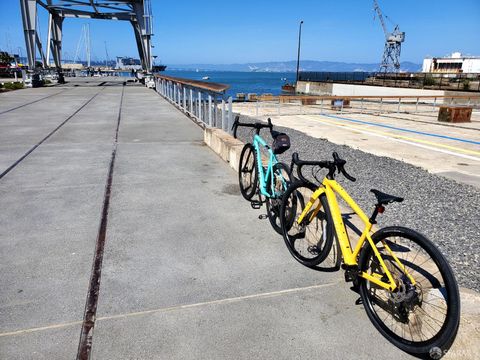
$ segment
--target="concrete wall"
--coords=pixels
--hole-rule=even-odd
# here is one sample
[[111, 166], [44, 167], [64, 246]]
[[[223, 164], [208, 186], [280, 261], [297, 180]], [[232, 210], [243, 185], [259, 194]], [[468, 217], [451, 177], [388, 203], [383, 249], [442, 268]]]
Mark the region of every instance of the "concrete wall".
[[415, 96], [419, 95], [426, 96], [443, 96], [446, 91], [438, 90], [412, 89], [408, 88], [383, 87], [381, 86], [356, 85], [344, 84], [333, 84], [332, 95], [359, 96], [383, 96], [388, 95], [397, 96]]
[[331, 95], [332, 91], [333, 83], [317, 82], [313, 82], [299, 81], [297, 84], [296, 90], [298, 93], [314, 95]]
[[380, 86], [356, 85], [346, 84], [311, 82], [299, 81], [297, 87], [297, 92], [312, 95], [328, 95], [351, 96], [443, 96], [446, 91], [440, 90], [411, 89], [409, 88], [384, 87]]

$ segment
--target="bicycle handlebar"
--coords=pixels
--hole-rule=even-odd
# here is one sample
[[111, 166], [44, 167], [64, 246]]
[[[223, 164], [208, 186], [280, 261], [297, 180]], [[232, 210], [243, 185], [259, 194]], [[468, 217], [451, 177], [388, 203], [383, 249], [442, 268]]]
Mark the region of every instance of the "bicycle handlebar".
[[297, 173], [299, 178], [303, 181], [308, 182], [305, 178], [302, 173], [302, 166], [318, 166], [322, 168], [327, 168], [329, 171], [326, 178], [334, 179], [336, 170], [343, 175], [350, 181], [355, 182], [357, 179], [347, 173], [344, 167], [346, 160], [341, 159], [335, 151], [332, 155], [334, 160], [332, 161], [304, 161], [299, 159], [298, 153], [294, 152], [292, 156], [291, 168], [293, 171], [293, 165], [297, 165]]
[[238, 115], [237, 115], [234, 122], [232, 126], [233, 134], [234, 138], [237, 138], [237, 130], [239, 126], [245, 127], [256, 128], [256, 132], [257, 136], [259, 134], [261, 129], [264, 128], [269, 128], [271, 133], [273, 130], [273, 125], [270, 118], [269, 117], [267, 121], [268, 123], [266, 124], [258, 122], [252, 123], [241, 123], [239, 120], [240, 116]]

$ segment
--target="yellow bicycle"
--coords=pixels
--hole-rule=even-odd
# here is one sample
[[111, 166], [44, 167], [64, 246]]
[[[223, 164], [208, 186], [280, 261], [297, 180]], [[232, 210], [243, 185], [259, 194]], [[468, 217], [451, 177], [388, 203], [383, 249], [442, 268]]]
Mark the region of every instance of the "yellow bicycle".
[[[371, 189], [377, 200], [372, 214], [369, 218], [335, 179], [337, 171], [352, 181], [356, 180], [345, 171], [346, 161], [333, 152], [333, 161], [302, 161], [293, 153], [291, 170], [296, 165], [299, 180], [290, 185], [282, 199], [280, 215], [284, 240], [290, 252], [296, 260], [309, 267], [319, 265], [328, 255], [335, 243], [339, 248], [346, 281], [352, 281], [359, 292], [367, 314], [373, 324], [388, 340], [401, 349], [412, 354], [436, 356], [443, 353], [453, 342], [458, 329], [460, 317], [460, 303], [458, 286], [450, 266], [436, 246], [422, 234], [404, 227], [393, 226], [374, 231], [372, 229], [378, 215], [384, 212], [387, 204], [394, 202], [403, 202], [402, 198]], [[352, 245], [342, 215], [336, 194], [340, 196], [365, 225], [356, 243]], [[303, 165], [319, 169], [327, 169], [328, 173], [319, 186], [308, 180], [302, 174]]]

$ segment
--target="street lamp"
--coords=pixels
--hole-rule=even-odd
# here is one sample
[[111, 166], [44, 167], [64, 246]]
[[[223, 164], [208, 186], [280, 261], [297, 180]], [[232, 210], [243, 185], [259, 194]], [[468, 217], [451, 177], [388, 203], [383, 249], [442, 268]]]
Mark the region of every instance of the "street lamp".
[[299, 28], [299, 32], [298, 49], [297, 63], [296, 76], [296, 83], [298, 82], [299, 78], [299, 69], [300, 51], [301, 33], [302, 26], [303, 22], [303, 19], [300, 23]]

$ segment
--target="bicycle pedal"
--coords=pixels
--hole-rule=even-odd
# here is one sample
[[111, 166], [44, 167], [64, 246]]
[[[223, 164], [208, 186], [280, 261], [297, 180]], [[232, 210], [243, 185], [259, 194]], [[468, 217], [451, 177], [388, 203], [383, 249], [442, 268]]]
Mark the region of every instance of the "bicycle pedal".
[[260, 209], [262, 205], [262, 203], [258, 201], [251, 201], [251, 203], [250, 204], [253, 209]]
[[268, 218], [268, 215], [266, 214], [262, 214], [257, 217], [261, 220], [263, 220]]

